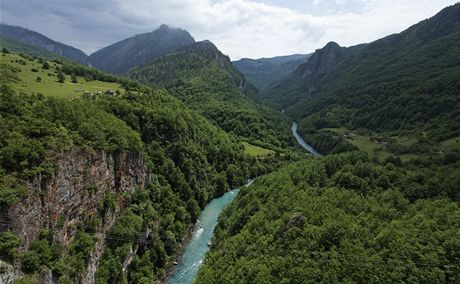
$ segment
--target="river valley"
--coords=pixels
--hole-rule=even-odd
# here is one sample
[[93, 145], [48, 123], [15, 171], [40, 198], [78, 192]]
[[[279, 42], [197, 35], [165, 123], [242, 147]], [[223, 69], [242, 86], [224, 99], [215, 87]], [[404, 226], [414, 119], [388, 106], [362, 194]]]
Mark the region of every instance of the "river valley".
[[[210, 242], [212, 238], [215, 226], [218, 224], [218, 219], [219, 215], [224, 208], [234, 200], [240, 189], [236, 189], [226, 193], [222, 196], [214, 199], [208, 204], [200, 214], [199, 219], [195, 225], [194, 231], [189, 242], [185, 247], [183, 252], [172, 274], [166, 283], [169, 284], [191, 284], [194, 280], [209, 248]], [[293, 135], [301, 146], [312, 155], [321, 157], [322, 155], [306, 142], [297, 131], [298, 124], [293, 121], [291, 129]], [[244, 187], [250, 186], [253, 182], [251, 179]]]

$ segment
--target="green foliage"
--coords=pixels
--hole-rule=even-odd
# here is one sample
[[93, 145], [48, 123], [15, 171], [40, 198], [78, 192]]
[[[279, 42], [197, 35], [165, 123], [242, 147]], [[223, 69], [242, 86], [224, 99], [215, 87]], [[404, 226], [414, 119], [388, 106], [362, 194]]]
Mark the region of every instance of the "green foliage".
[[145, 67], [132, 69], [129, 73], [130, 77], [153, 86], [165, 87], [170, 93], [192, 108], [198, 111], [227, 133], [233, 134], [256, 145], [263, 146], [270, 149], [281, 148], [294, 144], [289, 132], [289, 123], [282, 115], [262, 106], [256, 104], [247, 96], [256, 91], [253, 87], [246, 83], [242, 76], [225, 56], [210, 42], [201, 42], [155, 60]]
[[71, 77], [71, 82], [74, 83], [78, 83], [78, 80], [74, 72], [73, 74], [72, 72]]
[[12, 263], [16, 260], [19, 255], [18, 250], [20, 243], [19, 239], [13, 232], [9, 231], [5, 231], [0, 233], [0, 251], [1, 259], [8, 262]]
[[[331, 131], [327, 130], [317, 130], [305, 128], [300, 128], [302, 136], [308, 141], [308, 143], [321, 153], [328, 154], [340, 153], [345, 152], [351, 151], [358, 150], [358, 148], [349, 142], [342, 138], [342, 136], [338, 135]], [[303, 129], [308, 129], [308, 131], [302, 131]]]
[[[122, 88], [121, 84], [126, 85], [127, 89], [138, 85], [125, 79], [111, 75], [107, 75], [87, 66], [82, 66], [65, 61], [59, 60], [55, 60], [52, 62], [46, 61], [41, 57], [37, 58], [28, 56], [25, 61], [22, 55], [12, 53], [1, 57], [1, 66], [0, 73], [4, 76], [0, 78], [1, 84], [7, 84], [18, 93], [33, 94], [41, 93], [47, 96], [51, 96], [63, 98], [76, 98], [80, 97], [82, 93], [96, 94], [100, 92], [104, 92], [109, 89], [117, 89]], [[63, 70], [63, 73], [70, 76], [74, 72], [79, 83], [77, 85], [69, 80], [64, 81], [64, 83], [60, 83], [52, 78], [57, 70]], [[42, 82], [37, 82], [37, 76], [42, 78]], [[31, 72], [32, 68], [37, 72]], [[42, 68], [47, 66], [49, 69]], [[96, 78], [101, 79], [102, 81], [95, 79]]]
[[17, 279], [12, 282], [12, 284], [36, 284], [37, 282], [37, 280], [35, 278], [31, 277], [22, 277], [18, 279]]
[[14, 82], [19, 82], [20, 80], [18, 74], [18, 73], [22, 71], [18, 68], [2, 62], [1, 64], [0, 62], [0, 84], [6, 84]]
[[59, 71], [57, 73], [56, 78], [57, 76], [57, 81], [60, 83], [64, 83], [65, 79], [65, 76], [63, 72], [59, 69]]
[[23, 43], [23, 42], [1, 35], [0, 36], [0, 46], [10, 51], [10, 53], [14, 52], [21, 53], [26, 53], [31, 55], [43, 57], [48, 58], [55, 58], [59, 56], [45, 49], [43, 49]]
[[[12, 175], [4, 174], [0, 173], [0, 206], [4, 209], [8, 208], [11, 205], [18, 203], [22, 197], [26, 196], [27, 192], [27, 189], [21, 180]], [[0, 210], [1, 213], [4, 210]]]
[[[460, 114], [459, 84], [460, 70], [460, 36], [458, 32], [460, 25], [459, 17], [460, 5], [457, 4], [447, 8], [435, 16], [414, 26], [399, 34], [392, 35], [371, 43], [347, 48], [337, 48], [336, 52], [322, 58], [324, 62], [341, 54], [338, 64], [334, 66], [325, 65], [317, 72], [309, 75], [296, 73], [273, 88], [270, 93], [273, 104], [281, 104], [287, 113], [298, 119], [300, 130], [306, 135], [324, 128], [335, 128], [344, 127], [351, 130], [363, 128], [379, 133], [408, 136], [414, 138], [423, 136], [427, 139], [436, 142], [459, 136]], [[316, 54], [321, 54], [325, 49], [317, 50]]]
[[[114, 152], [119, 151], [132, 151], [141, 152], [151, 171], [153, 183], [144, 190], [138, 190], [134, 196], [121, 196], [115, 192], [107, 194], [97, 209], [101, 220], [89, 221], [84, 232], [80, 228], [73, 242], [58, 252], [53, 251], [55, 244], [48, 238], [42, 238], [32, 244], [31, 248], [21, 258], [27, 273], [35, 273], [43, 267], [49, 267], [62, 283], [69, 283], [84, 271], [95, 240], [91, 235], [109, 212], [115, 212], [119, 206], [126, 210], [108, 232], [108, 244], [98, 268], [97, 283], [104, 283], [114, 280], [151, 282], [164, 275], [188, 230], [188, 226], [195, 221], [209, 199], [241, 184], [250, 177], [265, 173], [294, 158], [292, 154], [284, 154], [282, 158], [269, 155], [261, 161], [244, 153], [244, 147], [237, 139], [214, 126], [204, 118], [164, 91], [154, 91], [127, 80], [103, 73], [87, 67], [56, 60], [52, 64], [63, 74], [73, 74], [93, 80], [107, 80], [124, 84], [124, 90], [118, 91], [116, 96], [87, 94], [71, 100], [48, 97], [44, 95], [18, 95], [7, 85], [2, 86], [0, 98], [0, 128], [3, 134], [0, 139], [0, 194], [1, 202], [8, 206], [19, 201], [27, 193], [21, 185], [23, 181], [40, 172], [44, 178], [54, 173], [53, 161], [48, 159], [50, 153], [56, 153], [77, 146]], [[135, 250], [132, 262], [126, 273], [119, 273], [130, 249]], [[88, 190], [97, 192], [97, 188], [90, 187]]]
[[35, 251], [31, 250], [24, 253], [21, 257], [22, 268], [25, 273], [33, 273], [37, 272], [40, 268], [41, 261], [40, 258], [39, 254]]
[[111, 151], [124, 150], [131, 150], [142, 151], [142, 143], [138, 134], [132, 130], [122, 121], [83, 100], [76, 100], [72, 101], [52, 98], [46, 98], [40, 95], [30, 96], [16, 94], [8, 87], [4, 85], [0, 88], [0, 129], [2, 133], [0, 140], [0, 204], [2, 208], [2, 212], [12, 205], [20, 201], [27, 193], [27, 188], [24, 181], [30, 177], [40, 173], [43, 178], [51, 177], [55, 170], [52, 162], [45, 160], [49, 150], [58, 151], [63, 151], [74, 145], [88, 146], [93, 148]]
[[66, 274], [72, 279], [76, 278], [81, 272], [85, 271], [87, 262], [88, 262], [90, 254], [93, 249], [95, 242], [95, 238], [85, 232], [79, 231], [76, 236], [74, 240], [70, 244], [68, 250], [68, 256], [63, 260], [68, 264]]
[[32, 273], [39, 272], [41, 268], [45, 266], [51, 268], [54, 272], [58, 266], [60, 257], [62, 256], [62, 248], [60, 245], [52, 244], [49, 231], [42, 231], [39, 236], [37, 240], [33, 241], [28, 251], [27, 251], [21, 255], [21, 262], [23, 271], [30, 274]]
[[[453, 186], [451, 173], [443, 173], [447, 168], [431, 171], [435, 177], [424, 177], [431, 180], [420, 180], [428, 169], [420, 168], [398, 168], [391, 164], [377, 165], [367, 160], [366, 155], [356, 152], [351, 154], [331, 155], [322, 159], [311, 159], [289, 165], [277, 172], [258, 179], [253, 186], [241, 190], [239, 196], [223, 213], [215, 233], [213, 247], [199, 273], [196, 283], [345, 283], [404, 282], [408, 280], [418, 283], [455, 283], [460, 273], [460, 237], [460, 207], [452, 199], [459, 201], [457, 193], [446, 197], [444, 190]], [[425, 192], [428, 184], [434, 185], [430, 188], [431, 196], [411, 196], [415, 192]], [[458, 173], [459, 166], [458, 162], [453, 171]]]
[[[176, 253], [183, 238], [188, 233], [188, 225], [196, 220], [201, 210], [210, 199], [240, 185], [248, 178], [274, 170], [280, 164], [294, 158], [287, 154], [283, 158], [271, 156], [266, 157], [262, 162], [245, 154], [243, 146], [224, 132], [213, 126], [205, 119], [187, 108], [177, 100], [160, 91], [152, 91], [147, 94], [139, 94], [132, 92], [127, 92], [118, 97], [110, 96], [102, 96], [87, 98], [101, 109], [114, 114], [140, 133], [145, 146], [146, 155], [149, 161], [150, 167], [159, 183], [150, 185], [144, 190], [139, 190], [129, 200], [126, 212], [114, 225], [110, 232], [109, 244], [102, 257], [96, 278], [96, 283], [105, 283], [125, 279], [129, 282], [143, 281], [148, 283], [157, 280], [165, 274], [165, 268], [172, 263], [172, 256]], [[138, 250], [126, 273], [119, 272], [128, 253], [138, 246]]]
[[42, 69], [47, 70], [51, 69], [50, 68], [50, 65], [48, 61], [44, 61], [42, 67]]
[[0, 140], [0, 156], [1, 166], [8, 171], [18, 171], [31, 170], [39, 166], [43, 160], [46, 150], [52, 147], [69, 145], [72, 143], [91, 146], [96, 149], [102, 149], [111, 151], [128, 149], [141, 150], [142, 145], [138, 134], [133, 131], [123, 122], [100, 110], [95, 106], [83, 100], [77, 100], [71, 101], [40, 96], [31, 96], [17, 95], [11, 90], [6, 87], [2, 87], [0, 95], [0, 114], [1, 118], [0, 125], [3, 134]]

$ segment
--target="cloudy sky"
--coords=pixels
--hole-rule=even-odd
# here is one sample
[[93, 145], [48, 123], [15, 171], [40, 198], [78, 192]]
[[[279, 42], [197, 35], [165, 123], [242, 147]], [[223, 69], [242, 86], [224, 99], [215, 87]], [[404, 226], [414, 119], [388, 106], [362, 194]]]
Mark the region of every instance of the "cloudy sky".
[[1, 23], [19, 25], [40, 32], [51, 38], [81, 49], [89, 54], [107, 45], [135, 34], [152, 31], [160, 25], [165, 24], [186, 29], [198, 40], [209, 39], [233, 59], [245, 57], [255, 58], [298, 53], [309, 53], [331, 41], [335, 41], [344, 46], [348, 46], [371, 41], [390, 34], [404, 30], [409, 26], [433, 15], [443, 8], [457, 2], [459, 0], [1, 0]]

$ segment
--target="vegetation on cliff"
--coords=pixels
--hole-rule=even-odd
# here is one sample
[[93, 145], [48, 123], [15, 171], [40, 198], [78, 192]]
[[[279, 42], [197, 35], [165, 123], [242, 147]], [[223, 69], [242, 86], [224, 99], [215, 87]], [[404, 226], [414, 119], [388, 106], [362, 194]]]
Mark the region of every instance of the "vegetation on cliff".
[[[44, 268], [48, 268], [64, 283], [79, 277], [84, 273], [96, 240], [95, 233], [107, 215], [119, 208], [124, 212], [107, 234], [108, 246], [100, 262], [96, 279], [100, 283], [120, 280], [152, 282], [163, 276], [166, 267], [170, 265], [182, 239], [187, 233], [189, 224], [194, 223], [200, 211], [210, 199], [244, 183], [249, 178], [271, 171], [292, 158], [290, 154], [277, 155], [273, 152], [259, 158], [245, 154], [245, 147], [239, 140], [216, 127], [203, 117], [163, 90], [154, 90], [123, 78], [105, 74], [92, 68], [58, 60], [52, 62], [30, 56], [7, 53], [2, 57], [2, 85], [0, 89], [0, 128], [3, 134], [0, 140], [0, 187], [1, 217], [6, 223], [1, 225], [3, 230], [8, 229], [8, 209], [28, 196], [27, 180], [39, 174], [45, 179], [58, 171], [53, 157], [74, 147], [80, 147], [112, 153], [130, 151], [140, 152], [148, 165], [151, 179], [144, 189], [140, 189], [132, 196], [118, 196], [115, 192], [104, 199], [96, 215], [85, 216], [83, 224], [76, 224], [78, 231], [69, 245], [58, 243], [53, 237], [53, 230], [59, 228], [44, 228], [40, 236], [24, 251], [17, 251], [17, 240], [7, 231], [0, 236], [7, 241], [0, 249], [5, 252], [5, 258], [13, 263], [22, 263], [25, 272], [33, 277]], [[59, 88], [57, 73], [76, 78], [79, 83], [68, 82], [69, 86], [86, 89], [84, 92], [59, 95], [48, 95], [45, 88], [38, 91], [28, 79], [38, 72], [51, 72], [54, 79], [36, 84], [47, 84], [53, 88]], [[106, 83], [118, 85], [117, 91], [101, 92], [91, 87]], [[131, 262], [125, 272], [120, 269], [130, 251], [134, 251]], [[28, 84], [27, 94], [20, 88], [24, 84]], [[99, 190], [95, 187], [87, 190]]]

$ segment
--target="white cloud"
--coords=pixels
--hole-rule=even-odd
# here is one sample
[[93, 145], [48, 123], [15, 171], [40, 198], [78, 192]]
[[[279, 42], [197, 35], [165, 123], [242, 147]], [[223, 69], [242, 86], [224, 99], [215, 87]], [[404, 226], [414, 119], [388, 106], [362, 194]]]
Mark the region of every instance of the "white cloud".
[[[413, 24], [433, 15], [444, 7], [455, 3], [457, 0], [420, 0], [416, 1], [400, 0], [311, 0], [311, 3], [324, 8], [320, 16], [312, 11], [300, 11], [262, 3], [249, 0], [139, 0], [135, 1], [115, 0], [92, 1], [88, 0], [50, 0], [44, 1], [22, 0], [23, 5], [18, 5], [16, 0], [3, 0], [2, 17], [8, 22], [25, 26], [43, 33], [53, 38], [76, 46], [90, 52], [118, 40], [137, 33], [150, 31], [164, 23], [187, 29], [197, 40], [208, 39], [212, 41], [225, 53], [236, 59], [243, 57], [258, 57], [311, 52], [332, 40], [347, 46], [371, 41], [392, 33], [399, 32]], [[31, 9], [27, 18], [22, 10]]]

